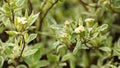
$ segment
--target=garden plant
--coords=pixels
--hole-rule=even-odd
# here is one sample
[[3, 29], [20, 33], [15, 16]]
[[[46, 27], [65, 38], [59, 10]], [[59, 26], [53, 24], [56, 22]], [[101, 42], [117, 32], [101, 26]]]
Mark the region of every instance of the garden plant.
[[0, 0], [0, 68], [120, 68], [120, 0]]

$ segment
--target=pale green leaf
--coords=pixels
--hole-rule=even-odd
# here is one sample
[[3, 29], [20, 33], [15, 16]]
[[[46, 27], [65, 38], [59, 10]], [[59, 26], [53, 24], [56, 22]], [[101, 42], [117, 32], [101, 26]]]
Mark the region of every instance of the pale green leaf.
[[27, 68], [27, 66], [22, 64], [20, 65], [19, 65], [15, 68]]
[[37, 52], [38, 49], [34, 49], [32, 50], [28, 50], [23, 53], [23, 55], [24, 57], [32, 55]]
[[33, 12], [28, 19], [27, 28], [28, 29], [37, 19], [39, 15], [39, 13], [38, 13], [34, 15], [33, 16]]
[[71, 53], [67, 53], [67, 54], [63, 56], [61, 61], [65, 61], [70, 59], [71, 57]]
[[99, 49], [106, 52], [110, 52], [111, 50], [111, 48], [107, 47], [100, 47]]
[[59, 56], [51, 54], [48, 54], [47, 57], [49, 61], [54, 61], [52, 62], [59, 61]]
[[17, 32], [15, 31], [6, 31], [7, 34], [11, 36], [14, 36], [20, 33]]
[[106, 24], [104, 24], [98, 28], [100, 29], [98, 30], [102, 31], [106, 30], [108, 27], [108, 25]]
[[4, 66], [3, 65], [4, 60], [2, 56], [0, 56], [0, 67]]
[[82, 46], [80, 41], [78, 41], [73, 51], [73, 55], [76, 55], [79, 51]]
[[20, 7], [24, 4], [25, 0], [17, 0], [16, 4], [18, 8], [19, 7]]
[[50, 64], [47, 60], [40, 60], [37, 64], [37, 68], [42, 67], [44, 67]]
[[30, 34], [29, 38], [27, 39], [29, 40], [28, 43], [35, 39], [37, 36], [37, 34]]

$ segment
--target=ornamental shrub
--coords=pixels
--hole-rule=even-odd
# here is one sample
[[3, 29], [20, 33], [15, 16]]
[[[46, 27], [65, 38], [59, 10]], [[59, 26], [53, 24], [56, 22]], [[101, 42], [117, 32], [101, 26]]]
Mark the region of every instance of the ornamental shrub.
[[120, 0], [0, 0], [0, 68], [120, 68]]

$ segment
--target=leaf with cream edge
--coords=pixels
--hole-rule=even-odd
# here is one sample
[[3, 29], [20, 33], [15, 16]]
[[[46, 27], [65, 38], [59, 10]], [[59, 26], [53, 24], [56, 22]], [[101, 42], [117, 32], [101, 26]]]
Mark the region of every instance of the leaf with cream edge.
[[38, 51], [38, 49], [31, 49], [33, 50], [28, 50], [23, 53], [23, 57], [29, 56], [32, 55]]
[[6, 31], [6, 33], [10, 36], [14, 36], [18, 34], [20, 34], [16, 31]]
[[28, 19], [27, 24], [27, 28], [25, 29], [29, 29], [29, 28], [37, 19], [39, 15], [39, 13], [38, 13], [34, 15], [33, 16], [33, 12], [30, 16], [31, 17], [28, 17], [27, 21]]
[[30, 36], [28, 38], [29, 41], [27, 42], [29, 43], [37, 37], [37, 34], [30, 34]]

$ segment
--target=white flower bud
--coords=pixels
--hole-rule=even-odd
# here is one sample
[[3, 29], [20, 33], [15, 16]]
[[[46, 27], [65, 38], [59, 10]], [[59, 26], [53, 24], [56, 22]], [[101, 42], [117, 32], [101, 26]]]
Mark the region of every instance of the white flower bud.
[[26, 24], [27, 22], [26, 18], [24, 17], [20, 17], [22, 18], [18, 17], [18, 23]]
[[68, 36], [67, 33], [62, 33], [61, 36], [62, 38], [66, 38]]
[[79, 33], [85, 31], [84, 27], [82, 26], [80, 26], [74, 30], [75, 33]]
[[86, 24], [87, 23], [96, 21], [92, 18], [89, 18], [85, 19]]
[[65, 25], [69, 25], [70, 23], [70, 22], [66, 20], [65, 23]]
[[109, 1], [104, 1], [103, 3], [104, 5], [108, 5], [109, 3]]

